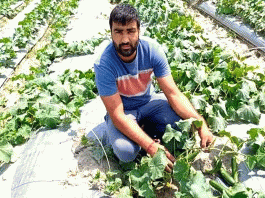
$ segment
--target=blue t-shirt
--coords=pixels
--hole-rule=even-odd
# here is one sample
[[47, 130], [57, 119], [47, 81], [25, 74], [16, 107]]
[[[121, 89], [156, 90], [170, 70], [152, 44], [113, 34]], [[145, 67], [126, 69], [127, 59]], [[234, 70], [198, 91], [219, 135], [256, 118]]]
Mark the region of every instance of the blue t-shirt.
[[122, 61], [117, 53], [115, 48], [113, 42], [108, 45], [100, 56], [95, 62], [94, 66], [96, 77], [96, 83], [100, 96], [109, 96], [113, 95], [119, 91], [125, 110], [131, 110], [136, 109], [141, 106], [149, 102], [153, 93], [152, 78], [153, 73], [157, 78], [166, 76], [170, 74], [170, 70], [165, 53], [159, 44], [155, 41], [151, 39], [146, 37], [142, 37], [139, 42], [136, 55], [134, 61], [130, 63], [126, 63]]

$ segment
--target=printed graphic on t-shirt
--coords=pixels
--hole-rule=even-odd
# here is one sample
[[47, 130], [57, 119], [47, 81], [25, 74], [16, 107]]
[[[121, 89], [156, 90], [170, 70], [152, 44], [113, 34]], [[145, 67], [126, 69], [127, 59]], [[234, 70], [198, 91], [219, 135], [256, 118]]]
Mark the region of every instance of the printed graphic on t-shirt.
[[126, 75], [122, 76], [117, 79], [117, 83], [118, 89], [120, 94], [127, 97], [140, 96], [146, 93], [150, 85], [152, 80], [151, 75], [152, 77], [153, 70], [151, 67], [150, 69], [141, 71], [136, 75]]

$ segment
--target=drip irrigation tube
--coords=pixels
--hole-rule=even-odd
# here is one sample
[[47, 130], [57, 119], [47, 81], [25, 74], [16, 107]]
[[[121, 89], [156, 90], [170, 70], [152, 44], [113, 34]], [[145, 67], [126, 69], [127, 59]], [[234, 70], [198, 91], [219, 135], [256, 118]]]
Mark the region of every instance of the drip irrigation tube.
[[216, 6], [214, 5], [210, 2], [203, 2], [195, 5], [193, 6], [197, 9], [205, 13], [213, 18], [222, 24], [235, 32], [253, 45], [258, 49], [263, 51], [264, 53], [265, 51], [265, 39], [261, 36], [258, 35], [249, 25], [245, 24], [234, 17], [229, 16], [225, 15], [220, 15], [216, 13]]
[[15, 57], [12, 62], [13, 66], [9, 68], [5, 68], [1, 70], [4, 70], [2, 71], [3, 73], [2, 74], [0, 69], [0, 90], [1, 92], [5, 84], [10, 78], [14, 73], [18, 65], [23, 61], [26, 56], [36, 45], [43, 37], [46, 33], [48, 31], [49, 27], [50, 26], [46, 25], [42, 27], [43, 28], [39, 30], [37, 38], [33, 40], [31, 40], [31, 43], [30, 43], [28, 48], [26, 49], [20, 49], [17, 53], [16, 59]]
[[[26, 3], [22, 2], [24, 1], [20, 1], [15, 4], [10, 6], [11, 9], [14, 10], [15, 10]], [[6, 16], [4, 15], [0, 15], [0, 19], [1, 19]]]
[[25, 1], [20, 1], [15, 4], [10, 6], [10, 8], [14, 10], [15, 9], [16, 9], [25, 3], [23, 2]]

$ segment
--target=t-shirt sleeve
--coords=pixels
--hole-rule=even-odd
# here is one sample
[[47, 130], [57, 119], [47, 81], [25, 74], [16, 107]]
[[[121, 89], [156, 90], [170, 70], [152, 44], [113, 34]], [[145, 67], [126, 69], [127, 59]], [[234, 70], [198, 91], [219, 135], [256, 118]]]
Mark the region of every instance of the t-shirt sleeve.
[[169, 66], [167, 58], [165, 53], [162, 47], [156, 42], [155, 42], [150, 46], [151, 54], [151, 59], [153, 66], [154, 71], [154, 75], [158, 78], [167, 76], [167, 75], [171, 74], [170, 66]]
[[95, 76], [96, 74], [95, 79], [97, 88], [100, 96], [109, 96], [114, 95], [118, 91], [117, 87], [116, 80], [114, 73], [111, 69], [112, 68], [108, 67], [106, 63], [96, 63], [94, 64]]

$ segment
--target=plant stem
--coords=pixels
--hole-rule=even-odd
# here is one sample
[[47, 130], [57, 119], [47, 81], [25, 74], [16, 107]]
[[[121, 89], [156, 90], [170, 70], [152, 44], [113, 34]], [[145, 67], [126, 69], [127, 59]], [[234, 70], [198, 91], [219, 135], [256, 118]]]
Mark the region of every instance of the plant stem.
[[94, 134], [98, 141], [100, 145], [101, 146], [105, 156], [106, 156], [107, 161], [108, 165], [109, 171], [111, 171], [111, 169], [108, 157], [105, 150], [103, 145], [102, 144], [100, 140], [96, 134], [93, 130], [94, 129], [91, 130], [93, 134]]

